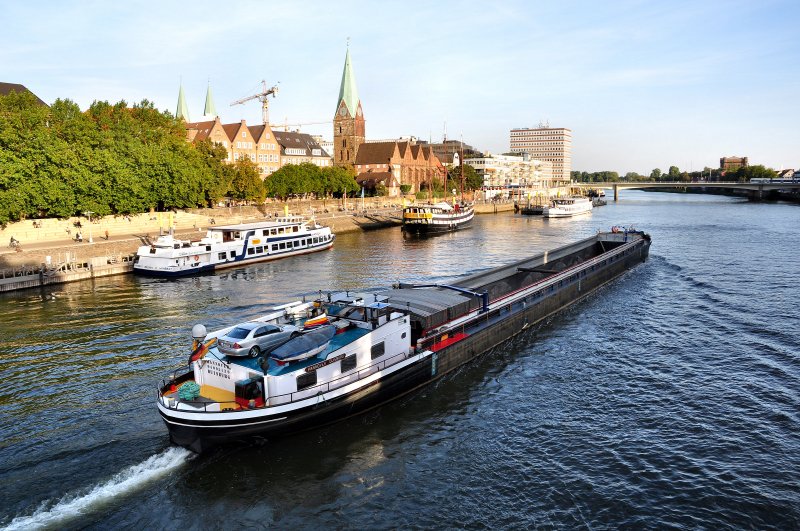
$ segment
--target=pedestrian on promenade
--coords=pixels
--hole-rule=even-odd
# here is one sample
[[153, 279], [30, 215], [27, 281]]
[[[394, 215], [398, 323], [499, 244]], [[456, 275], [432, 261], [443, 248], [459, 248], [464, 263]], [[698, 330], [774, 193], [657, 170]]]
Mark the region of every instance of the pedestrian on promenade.
[[107, 229], [105, 231], [105, 240], [108, 241], [109, 239], [109, 233]]
[[83, 241], [82, 235], [80, 231], [79, 230], [76, 234], [76, 241], [80, 243], [81, 242]]

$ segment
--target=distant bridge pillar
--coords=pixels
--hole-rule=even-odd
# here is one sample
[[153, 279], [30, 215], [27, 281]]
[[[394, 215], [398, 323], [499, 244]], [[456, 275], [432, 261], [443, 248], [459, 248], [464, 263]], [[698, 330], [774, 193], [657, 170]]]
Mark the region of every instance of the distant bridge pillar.
[[619, 198], [619, 188], [617, 184], [614, 184], [613, 187], [614, 201], [617, 202]]

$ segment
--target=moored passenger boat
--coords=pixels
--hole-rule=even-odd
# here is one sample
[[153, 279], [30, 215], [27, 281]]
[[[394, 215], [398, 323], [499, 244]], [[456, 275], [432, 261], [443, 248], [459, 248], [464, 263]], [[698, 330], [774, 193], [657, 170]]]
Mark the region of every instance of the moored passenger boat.
[[592, 200], [587, 197], [572, 197], [568, 198], [562, 198], [554, 199], [551, 204], [543, 209], [543, 216], [549, 218], [570, 217], [591, 212], [593, 205]]
[[456, 203], [452, 205], [446, 202], [442, 202], [434, 204], [416, 204], [403, 208], [402, 227], [403, 232], [418, 234], [429, 234], [455, 231], [469, 226], [474, 216], [474, 208], [472, 204], [464, 202]]
[[219, 269], [324, 250], [332, 247], [335, 237], [329, 227], [324, 227], [298, 216], [285, 216], [272, 221], [209, 227], [205, 237], [199, 240], [180, 240], [170, 234], [159, 237], [153, 244], [140, 247], [135, 258], [134, 272], [142, 275], [168, 277], [175, 277], [213, 271]]
[[[641, 231], [620, 230], [608, 232], [444, 284], [418, 285], [403, 284], [361, 293], [345, 292], [321, 294], [313, 300], [292, 302], [254, 320], [304, 331], [288, 340], [280, 353], [262, 352], [258, 358], [226, 357], [214, 347], [215, 340], [234, 327], [208, 333], [199, 324], [193, 332], [196, 343], [188, 368], [178, 370], [159, 384], [157, 406], [173, 442], [199, 453], [214, 445], [254, 435], [270, 437], [323, 425], [373, 408], [444, 376], [484, 352], [586, 296], [647, 258], [651, 237]], [[320, 334], [301, 347], [303, 334]], [[323, 312], [327, 323], [316, 327]]]

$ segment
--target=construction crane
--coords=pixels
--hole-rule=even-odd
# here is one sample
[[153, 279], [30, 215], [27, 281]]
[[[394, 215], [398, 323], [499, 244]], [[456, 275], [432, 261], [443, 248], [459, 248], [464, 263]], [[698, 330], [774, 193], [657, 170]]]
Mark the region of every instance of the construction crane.
[[284, 131], [288, 131], [288, 127], [300, 127], [308, 125], [316, 125], [329, 124], [334, 122], [331, 120], [325, 120], [327, 121], [295, 123], [291, 124], [287, 122], [282, 123], [270, 124], [270, 127], [274, 130], [278, 128], [283, 128]]
[[273, 86], [268, 89], [266, 81], [262, 79], [262, 90], [260, 93], [237, 100], [231, 103], [231, 106], [244, 103], [257, 98], [262, 104], [262, 116], [263, 124], [268, 124], [268, 96], [271, 94], [274, 98], [278, 91], [278, 86]]

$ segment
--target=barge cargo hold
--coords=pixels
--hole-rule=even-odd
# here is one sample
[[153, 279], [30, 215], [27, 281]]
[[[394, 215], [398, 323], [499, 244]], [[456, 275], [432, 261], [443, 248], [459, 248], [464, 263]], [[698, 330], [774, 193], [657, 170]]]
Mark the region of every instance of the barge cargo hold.
[[316, 322], [322, 313], [337, 332], [323, 351], [300, 361], [287, 363], [265, 352], [260, 358], [228, 358], [213, 347], [215, 339], [231, 328], [207, 334], [203, 326], [195, 326], [196, 349], [190, 358], [190, 366], [175, 372], [158, 387], [157, 406], [173, 442], [199, 453], [218, 444], [254, 436], [273, 437], [330, 423], [381, 405], [440, 378], [487, 351], [591, 293], [647, 258], [651, 237], [640, 231], [607, 232], [506, 265], [456, 279], [446, 285], [419, 285], [399, 284], [391, 288], [359, 293], [347, 292], [321, 294], [316, 300], [288, 303], [255, 320], [279, 325], [292, 324], [302, 331], [306, 320]]

